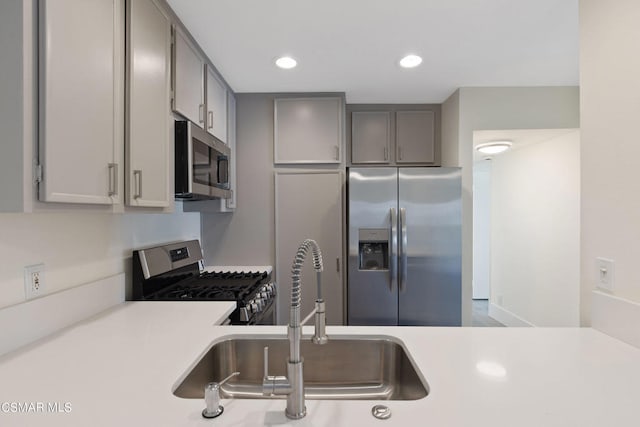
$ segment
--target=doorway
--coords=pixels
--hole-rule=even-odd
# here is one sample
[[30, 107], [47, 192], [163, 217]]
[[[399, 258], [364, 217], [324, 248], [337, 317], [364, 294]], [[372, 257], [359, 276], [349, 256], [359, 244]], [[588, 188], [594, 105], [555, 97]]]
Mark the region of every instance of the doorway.
[[579, 135], [578, 129], [474, 131], [474, 146], [490, 141], [507, 140], [512, 142], [511, 149], [500, 154], [484, 155], [474, 150], [473, 185], [473, 289], [474, 325], [477, 311], [484, 305], [488, 318], [509, 326], [579, 326], [579, 250], [580, 208]]

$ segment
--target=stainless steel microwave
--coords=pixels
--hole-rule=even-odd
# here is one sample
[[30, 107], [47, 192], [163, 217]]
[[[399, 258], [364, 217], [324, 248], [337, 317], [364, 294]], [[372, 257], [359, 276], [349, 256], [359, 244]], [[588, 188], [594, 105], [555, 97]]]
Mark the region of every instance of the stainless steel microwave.
[[175, 121], [175, 197], [181, 199], [190, 199], [194, 200], [220, 198], [228, 198], [232, 195], [229, 186], [229, 164], [230, 150], [228, 146], [221, 142], [201, 128], [189, 121]]

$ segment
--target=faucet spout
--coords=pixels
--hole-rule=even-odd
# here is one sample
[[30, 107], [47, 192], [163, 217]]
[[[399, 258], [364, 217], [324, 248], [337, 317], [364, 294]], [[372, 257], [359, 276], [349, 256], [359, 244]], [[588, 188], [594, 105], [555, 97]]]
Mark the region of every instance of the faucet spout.
[[303, 372], [303, 359], [300, 353], [300, 344], [302, 332], [301, 327], [309, 318], [308, 317], [301, 321], [301, 270], [309, 250], [312, 255], [314, 268], [317, 279], [317, 295], [315, 311], [315, 333], [312, 341], [317, 344], [325, 344], [328, 339], [325, 333], [325, 307], [321, 289], [321, 274], [323, 270], [322, 255], [318, 245], [314, 240], [306, 239], [300, 245], [295, 256], [292, 268], [292, 279], [290, 317], [288, 328], [289, 354], [287, 361], [287, 377], [270, 377], [267, 372], [267, 356], [269, 350], [265, 350], [265, 375], [263, 385], [263, 394], [285, 394], [287, 398], [287, 406], [284, 414], [290, 419], [302, 419], [306, 414]]

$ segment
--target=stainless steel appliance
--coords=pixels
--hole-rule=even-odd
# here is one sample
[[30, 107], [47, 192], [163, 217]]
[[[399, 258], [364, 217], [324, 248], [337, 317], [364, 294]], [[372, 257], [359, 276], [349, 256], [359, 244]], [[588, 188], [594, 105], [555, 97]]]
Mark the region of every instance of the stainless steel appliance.
[[226, 323], [236, 325], [275, 325], [275, 308], [276, 284], [272, 282], [270, 271], [239, 271], [213, 272], [203, 271], [202, 264], [203, 259], [200, 245], [197, 240], [193, 240], [133, 251], [132, 261], [132, 299], [152, 301], [235, 301], [237, 306]]
[[175, 197], [183, 199], [198, 199], [229, 198], [231, 194], [229, 187], [229, 161], [230, 151], [229, 147], [199, 127], [189, 121], [175, 121]]
[[461, 322], [461, 172], [459, 168], [395, 168], [374, 167], [370, 168], [353, 168], [349, 169], [348, 240], [349, 265], [348, 274], [348, 324], [353, 325], [422, 325], [459, 326]]

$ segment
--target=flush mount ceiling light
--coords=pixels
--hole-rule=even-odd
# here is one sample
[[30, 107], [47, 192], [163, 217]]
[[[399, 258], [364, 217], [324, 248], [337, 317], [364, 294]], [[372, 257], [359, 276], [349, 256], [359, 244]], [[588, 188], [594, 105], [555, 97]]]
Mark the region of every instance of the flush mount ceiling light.
[[279, 67], [283, 69], [291, 69], [297, 66], [297, 60], [287, 56], [282, 56], [284, 57], [280, 57], [275, 60], [275, 64]]
[[512, 141], [493, 141], [481, 144], [476, 146], [476, 150], [484, 154], [496, 154], [501, 153], [509, 149], [512, 145]]
[[412, 68], [416, 67], [421, 64], [422, 60], [422, 58], [421, 57], [416, 55], [411, 54], [402, 58], [399, 63], [401, 67], [406, 68]]

